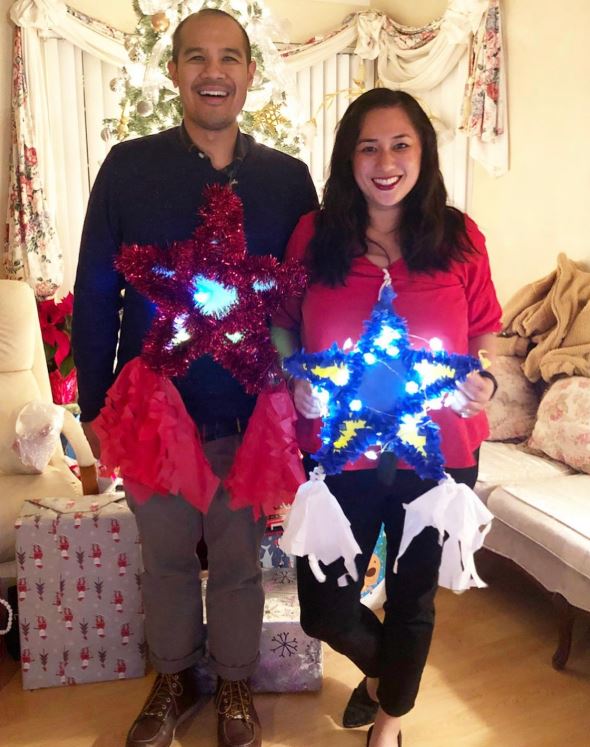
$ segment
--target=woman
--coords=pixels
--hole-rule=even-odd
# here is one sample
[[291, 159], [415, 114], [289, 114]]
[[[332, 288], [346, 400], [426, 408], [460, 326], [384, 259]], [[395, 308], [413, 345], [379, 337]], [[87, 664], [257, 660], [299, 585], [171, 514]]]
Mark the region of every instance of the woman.
[[[430, 338], [439, 337], [447, 351], [476, 355], [483, 350], [493, 359], [494, 333], [499, 329], [500, 311], [491, 279], [483, 235], [468, 217], [446, 204], [446, 192], [439, 167], [435, 132], [426, 114], [409, 94], [382, 88], [366, 92], [349, 106], [338, 128], [321, 210], [302, 217], [290, 241], [286, 256], [306, 258], [311, 280], [303, 300], [294, 300], [276, 317], [273, 338], [282, 356], [302, 347], [313, 353], [350, 338], [357, 340], [378, 296], [385, 270], [389, 272], [395, 293], [394, 310], [407, 320], [412, 345], [423, 347]], [[404, 505], [435, 486], [431, 480], [420, 480], [410, 466], [400, 461], [392, 483], [379, 479], [379, 471], [364, 457], [326, 481], [350, 521], [355, 538], [364, 552], [356, 558], [360, 581], [341, 588], [336, 581], [345, 571], [339, 561], [326, 568], [327, 581], [317, 582], [305, 557], [297, 562], [302, 627], [309, 635], [322, 639], [356, 663], [366, 676], [352, 694], [344, 714], [344, 727], [358, 726], [375, 721], [366, 738], [368, 747], [392, 747], [401, 743], [400, 718], [413, 707], [430, 645], [434, 619], [434, 604], [441, 553], [436, 530], [427, 527], [411, 544], [394, 575], [391, 568], [403, 533]], [[458, 482], [475, 485], [479, 444], [488, 435], [484, 408], [495, 392], [495, 378], [487, 372], [470, 376], [457, 390], [450, 405], [431, 415], [441, 428], [445, 469]], [[387, 537], [386, 585], [387, 599], [383, 623], [359, 601], [363, 577], [382, 523]], [[317, 451], [320, 407], [307, 380], [291, 382], [295, 405], [301, 416], [297, 432], [301, 448], [309, 453]]]

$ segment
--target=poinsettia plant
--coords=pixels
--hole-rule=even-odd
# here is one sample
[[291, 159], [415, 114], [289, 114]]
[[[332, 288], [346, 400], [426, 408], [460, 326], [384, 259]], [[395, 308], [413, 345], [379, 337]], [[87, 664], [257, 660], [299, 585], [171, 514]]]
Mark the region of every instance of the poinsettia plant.
[[76, 401], [77, 395], [77, 380], [71, 344], [71, 337], [73, 302], [73, 293], [69, 294], [59, 301], [51, 299], [38, 302], [38, 310], [43, 342], [48, 368], [53, 399], [56, 404], [68, 404]]

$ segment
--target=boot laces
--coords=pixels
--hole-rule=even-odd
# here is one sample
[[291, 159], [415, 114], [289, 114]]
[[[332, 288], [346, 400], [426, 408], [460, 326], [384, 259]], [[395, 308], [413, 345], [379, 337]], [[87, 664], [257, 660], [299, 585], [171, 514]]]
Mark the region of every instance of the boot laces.
[[235, 681], [227, 680], [222, 680], [215, 702], [219, 715], [232, 719], [240, 719], [248, 722], [252, 721], [250, 707], [252, 700], [250, 690], [246, 680], [239, 680]]
[[152, 691], [144, 709], [143, 715], [153, 717], [162, 720], [171, 706], [173, 699], [180, 697], [183, 693], [183, 687], [178, 674], [159, 674], [155, 682]]

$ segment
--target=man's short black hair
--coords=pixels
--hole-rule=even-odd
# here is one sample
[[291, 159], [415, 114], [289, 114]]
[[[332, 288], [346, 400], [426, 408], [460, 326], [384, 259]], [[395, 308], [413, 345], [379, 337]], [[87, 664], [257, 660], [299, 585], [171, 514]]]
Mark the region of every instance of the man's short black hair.
[[189, 15], [182, 20], [176, 28], [173, 34], [172, 41], [172, 61], [177, 65], [181, 44], [181, 36], [182, 28], [190, 18], [210, 15], [226, 17], [234, 21], [241, 31], [243, 38], [245, 47], [247, 64], [250, 64], [252, 57], [251, 44], [247, 33], [243, 26], [230, 14], [222, 10], [213, 8], [204, 8], [197, 12]]

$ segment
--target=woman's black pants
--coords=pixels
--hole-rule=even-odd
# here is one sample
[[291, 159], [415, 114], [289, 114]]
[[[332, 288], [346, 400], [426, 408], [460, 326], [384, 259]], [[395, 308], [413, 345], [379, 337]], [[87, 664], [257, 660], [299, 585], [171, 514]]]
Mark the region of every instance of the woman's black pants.
[[[428, 527], [415, 537], [398, 563], [398, 571], [394, 574], [392, 568], [401, 541], [405, 510], [402, 504], [409, 503], [437, 484], [433, 481], [420, 480], [413, 470], [398, 470], [393, 485], [385, 487], [378, 481], [377, 470], [346, 471], [326, 478], [327, 485], [340, 504], [350, 522], [355, 538], [363, 551], [356, 560], [359, 580], [341, 588], [336, 581], [346, 572], [342, 559], [323, 567], [327, 577], [325, 583], [318, 582], [311, 571], [306, 557], [297, 559], [298, 586], [302, 627], [306, 633], [327, 643], [335, 650], [345, 655], [359, 667], [366, 676], [379, 678], [378, 696], [381, 707], [390, 716], [401, 716], [413, 708], [430, 646], [435, 618], [434, 599], [437, 588], [442, 549], [435, 529]], [[365, 573], [382, 525], [384, 525], [387, 541], [385, 577], [387, 601], [384, 606], [385, 613], [383, 622], [359, 600]], [[455, 480], [473, 487], [477, 477], [477, 465], [471, 468], [446, 470]]]

